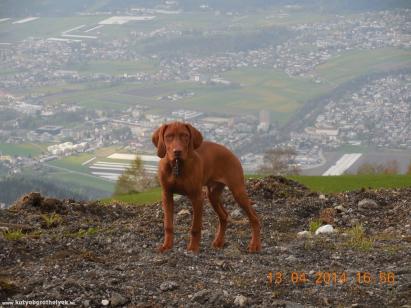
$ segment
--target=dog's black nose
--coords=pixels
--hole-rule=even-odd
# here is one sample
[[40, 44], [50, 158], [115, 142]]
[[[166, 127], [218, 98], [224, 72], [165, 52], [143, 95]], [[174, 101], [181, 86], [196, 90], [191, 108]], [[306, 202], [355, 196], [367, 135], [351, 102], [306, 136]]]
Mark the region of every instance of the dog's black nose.
[[175, 157], [178, 158], [181, 156], [182, 152], [181, 150], [174, 150], [173, 152]]

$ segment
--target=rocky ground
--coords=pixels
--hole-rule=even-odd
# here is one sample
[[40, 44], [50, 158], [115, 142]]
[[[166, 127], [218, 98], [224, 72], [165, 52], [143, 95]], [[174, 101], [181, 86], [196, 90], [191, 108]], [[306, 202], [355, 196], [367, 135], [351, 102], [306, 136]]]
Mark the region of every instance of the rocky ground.
[[[145, 206], [129, 206], [120, 204], [104, 205], [46, 198], [34, 193], [24, 196], [10, 210], [0, 210], [0, 302], [30, 300], [67, 300], [78, 306], [90, 307], [103, 306], [174, 307], [230, 307], [234, 306], [275, 307], [411, 307], [411, 188], [383, 190], [364, 190], [322, 196], [292, 181], [279, 177], [268, 178], [248, 181], [247, 188], [262, 223], [263, 250], [259, 254], [248, 254], [247, 249], [250, 232], [248, 221], [237, 207], [228, 191], [224, 192], [224, 203], [231, 215], [224, 249], [217, 250], [210, 248], [218, 219], [207, 201], [203, 222], [202, 246], [198, 256], [186, 252], [191, 216], [191, 207], [185, 198], [177, 200], [175, 210], [175, 245], [172, 251], [161, 255], [156, 250], [163, 238], [162, 211], [159, 203]], [[334, 232], [316, 235], [305, 231], [314, 230], [319, 221], [333, 226]]]

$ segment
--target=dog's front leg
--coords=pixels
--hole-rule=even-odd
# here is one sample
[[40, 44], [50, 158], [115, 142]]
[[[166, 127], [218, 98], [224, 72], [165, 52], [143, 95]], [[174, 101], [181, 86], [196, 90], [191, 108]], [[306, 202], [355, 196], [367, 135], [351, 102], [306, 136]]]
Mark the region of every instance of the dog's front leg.
[[171, 249], [173, 245], [173, 210], [174, 206], [173, 195], [171, 192], [163, 191], [162, 198], [163, 217], [164, 231], [164, 240], [163, 245], [159, 247], [159, 251], [161, 252], [165, 252], [167, 250]]
[[201, 190], [198, 194], [189, 197], [192, 203], [193, 210], [193, 214], [191, 232], [191, 236], [190, 241], [187, 248], [188, 251], [192, 251], [198, 254], [201, 235], [202, 222], [203, 198], [202, 192]]

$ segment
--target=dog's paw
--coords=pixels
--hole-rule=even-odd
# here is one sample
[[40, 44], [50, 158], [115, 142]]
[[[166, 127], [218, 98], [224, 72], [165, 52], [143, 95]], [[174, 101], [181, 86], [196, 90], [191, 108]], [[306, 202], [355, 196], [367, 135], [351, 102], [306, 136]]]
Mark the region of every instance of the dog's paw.
[[261, 243], [259, 242], [251, 242], [249, 245], [248, 249], [250, 253], [255, 253], [261, 251]]
[[159, 246], [157, 250], [159, 251], [157, 252], [163, 253], [171, 249], [173, 247], [169, 245], [165, 245], [163, 244]]
[[199, 250], [199, 245], [195, 245], [190, 243], [187, 247], [187, 251], [190, 251], [196, 254], [198, 254]]
[[212, 242], [212, 247], [218, 249], [220, 249], [224, 247], [224, 240], [221, 240], [217, 239]]

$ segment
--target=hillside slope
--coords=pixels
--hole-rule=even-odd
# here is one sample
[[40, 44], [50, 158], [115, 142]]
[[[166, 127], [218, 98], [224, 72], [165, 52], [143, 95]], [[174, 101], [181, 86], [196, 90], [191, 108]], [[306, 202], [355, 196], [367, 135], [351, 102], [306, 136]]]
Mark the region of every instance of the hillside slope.
[[[355, 191], [330, 195], [320, 195], [293, 181], [278, 177], [248, 180], [247, 187], [262, 223], [263, 250], [258, 254], [247, 254], [247, 246], [250, 234], [248, 222], [235, 204], [228, 191], [224, 192], [224, 203], [231, 214], [224, 249], [216, 251], [210, 247], [218, 219], [207, 202], [204, 213], [201, 251], [197, 256], [185, 251], [189, 232], [191, 206], [184, 197], [175, 203], [175, 247], [167, 254], [157, 254], [156, 249], [163, 237], [162, 212], [159, 202], [148, 206], [130, 206], [119, 204], [104, 206], [98, 204], [44, 198], [34, 192], [22, 198], [9, 210], [0, 210], [0, 227], [3, 231], [0, 241], [0, 262], [2, 270], [0, 274], [0, 300], [67, 300], [75, 302], [76, 306], [93, 307], [105, 304], [113, 306], [162, 307], [226, 307], [237, 306], [273, 307], [333, 306], [380, 307], [398, 307], [411, 304], [411, 188]], [[297, 232], [310, 229], [310, 221], [320, 219], [333, 225], [336, 233], [298, 237]], [[282, 281], [276, 284], [276, 272], [282, 272]], [[272, 283], [268, 280], [272, 272]]]

